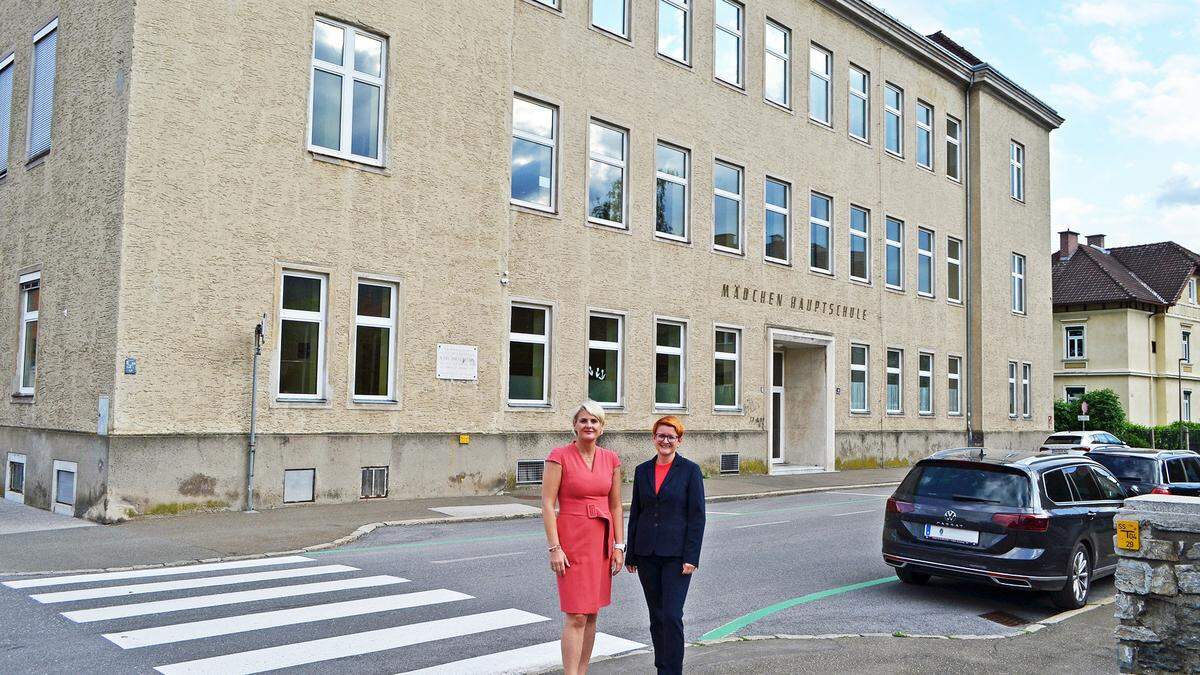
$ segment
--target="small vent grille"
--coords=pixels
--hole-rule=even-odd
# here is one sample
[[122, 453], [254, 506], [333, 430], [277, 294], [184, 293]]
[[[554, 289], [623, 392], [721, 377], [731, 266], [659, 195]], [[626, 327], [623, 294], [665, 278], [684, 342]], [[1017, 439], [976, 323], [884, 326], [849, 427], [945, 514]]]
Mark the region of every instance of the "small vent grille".
[[544, 460], [517, 460], [516, 481], [517, 485], [536, 484], [541, 484], [543, 480], [544, 464]]
[[723, 453], [720, 457], [720, 474], [736, 474], [740, 473], [740, 453]]

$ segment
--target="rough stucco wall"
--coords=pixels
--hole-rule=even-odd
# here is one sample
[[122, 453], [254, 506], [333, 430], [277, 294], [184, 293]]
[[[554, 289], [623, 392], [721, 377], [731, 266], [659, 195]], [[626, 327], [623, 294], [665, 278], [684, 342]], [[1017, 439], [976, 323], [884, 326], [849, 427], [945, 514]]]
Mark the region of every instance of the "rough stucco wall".
[[[976, 428], [986, 432], [1008, 432], [1049, 431], [1052, 426], [1052, 372], [1057, 366], [1053, 350], [1050, 257], [1050, 187], [1049, 132], [1007, 104], [985, 86], [973, 92], [971, 145], [978, 161], [971, 168], [975, 188], [972, 263], [973, 286], [978, 292], [974, 362], [976, 370]], [[1008, 361], [1032, 363], [1032, 402], [1030, 418], [1008, 418]], [[1011, 311], [1011, 257], [1014, 252], [1026, 256], [1026, 314], [1019, 315]], [[1010, 196], [1009, 161], [1010, 143], [1014, 140], [1025, 146], [1025, 200], [1021, 203]]]
[[[0, 180], [0, 299], [4, 319], [0, 323], [0, 371], [7, 388], [0, 410], [0, 426], [96, 433], [98, 396], [111, 393], [114, 363], [121, 212], [121, 179], [124, 168], [126, 85], [130, 57], [132, 4], [126, 0], [4, 0], [0, 5], [0, 58], [15, 50], [8, 175]], [[28, 115], [34, 34], [57, 16], [59, 20], [50, 154], [27, 166]], [[39, 269], [42, 273], [35, 399], [9, 397], [17, 390], [18, 276]], [[21, 453], [28, 449], [14, 446], [7, 449]]]

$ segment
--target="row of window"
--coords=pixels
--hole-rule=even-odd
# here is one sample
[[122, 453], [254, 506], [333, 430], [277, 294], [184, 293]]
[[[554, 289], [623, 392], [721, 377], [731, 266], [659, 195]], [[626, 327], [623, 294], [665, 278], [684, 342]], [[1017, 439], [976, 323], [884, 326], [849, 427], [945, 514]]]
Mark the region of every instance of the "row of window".
[[[738, 89], [745, 89], [745, 49], [746, 33], [744, 5], [733, 0], [714, 0], [713, 50], [714, 78]], [[792, 110], [792, 33], [790, 28], [768, 17], [764, 24], [763, 49], [763, 101]], [[684, 65], [691, 67], [692, 8], [694, 0], [657, 0], [657, 54]], [[809, 119], [832, 128], [833, 107], [834, 61], [832, 51], [810, 42], [808, 65]], [[848, 83], [847, 122], [849, 137], [870, 144], [871, 73], [850, 62], [847, 72]], [[902, 159], [904, 155], [905, 108], [903, 87], [887, 81], [883, 86], [884, 149], [890, 154]], [[630, 40], [631, 0], [591, 0], [591, 25], [625, 40]], [[917, 167], [934, 171], [935, 113], [933, 104], [918, 99], [916, 104], [915, 137]], [[946, 176], [961, 182], [962, 123], [956, 117], [945, 115]], [[1013, 140], [1010, 146], [1010, 195], [1024, 202], [1025, 147]], [[550, 7], [559, 8], [560, 0], [535, 0]]]
[[[57, 31], [58, 22], [56, 18], [34, 34], [32, 40], [32, 63], [27, 127], [26, 160], [33, 161], [49, 152], [51, 143], [51, 127], [56, 69]], [[13, 78], [16, 56], [15, 52], [0, 58], [0, 178], [8, 172], [11, 126], [11, 111], [13, 100]]]
[[[869, 413], [870, 369], [870, 346], [863, 344], [851, 344], [850, 391], [852, 413]], [[885, 412], [890, 415], [903, 414], [904, 349], [887, 348], [885, 362]], [[918, 351], [918, 415], [933, 415], [934, 409], [935, 353], [927, 351]], [[962, 356], [949, 356], [946, 361], [947, 415], [958, 416], [962, 414]]]
[[[1086, 326], [1082, 324], [1072, 324], [1063, 326], [1064, 334], [1064, 360], [1087, 360], [1086, 339]], [[1192, 362], [1191, 345], [1191, 338], [1192, 334], [1190, 330], [1181, 330], [1180, 336], [1181, 356], [1184, 361], [1188, 363]]]

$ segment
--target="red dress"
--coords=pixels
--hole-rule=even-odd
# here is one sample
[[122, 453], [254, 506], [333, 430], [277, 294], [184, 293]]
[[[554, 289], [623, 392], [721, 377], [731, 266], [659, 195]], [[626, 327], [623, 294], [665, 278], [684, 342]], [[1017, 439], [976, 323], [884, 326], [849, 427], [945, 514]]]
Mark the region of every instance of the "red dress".
[[619, 459], [613, 451], [597, 447], [591, 469], [586, 465], [575, 443], [553, 449], [546, 460], [562, 466], [562, 479], [559, 487], [557, 529], [560, 544], [569, 564], [564, 575], [556, 575], [560, 599], [560, 609], [565, 613], [595, 614], [600, 608], [610, 604], [612, 579], [610, 561], [614, 539], [613, 518], [609, 509], [609, 494], [612, 488], [614, 470], [621, 465]]

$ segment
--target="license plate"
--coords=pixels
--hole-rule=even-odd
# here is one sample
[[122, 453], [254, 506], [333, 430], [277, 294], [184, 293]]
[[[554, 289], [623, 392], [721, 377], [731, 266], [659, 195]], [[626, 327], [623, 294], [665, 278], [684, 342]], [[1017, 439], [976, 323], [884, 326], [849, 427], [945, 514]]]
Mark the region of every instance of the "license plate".
[[925, 527], [925, 537], [929, 539], [947, 541], [958, 543], [973, 545], [978, 545], [979, 541], [979, 532], [975, 531], [927, 524]]

